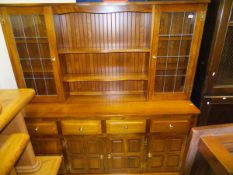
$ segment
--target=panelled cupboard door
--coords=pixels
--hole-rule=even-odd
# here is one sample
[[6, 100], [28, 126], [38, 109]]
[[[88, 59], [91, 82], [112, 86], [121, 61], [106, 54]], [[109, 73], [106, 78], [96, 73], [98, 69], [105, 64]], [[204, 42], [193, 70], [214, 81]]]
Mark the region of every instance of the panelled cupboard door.
[[52, 12], [49, 7], [9, 7], [7, 8], [1, 8], [1, 12], [4, 17], [3, 30], [5, 34], [8, 47], [10, 54], [11, 60], [16, 77], [19, 88], [33, 88], [36, 93], [36, 98], [33, 100], [36, 101], [47, 102], [61, 100], [64, 98], [63, 89], [61, 85], [59, 69], [59, 65], [58, 58], [56, 50], [56, 40], [55, 36]]
[[185, 135], [163, 134], [157, 133], [155, 134], [151, 134], [149, 138], [149, 141], [148, 150], [146, 163], [148, 172], [149, 171], [179, 171], [180, 169], [181, 164], [184, 150], [186, 141], [186, 137]]
[[104, 143], [103, 138], [94, 137], [88, 136], [77, 136], [73, 137], [67, 137], [65, 138], [66, 148], [66, 154], [68, 162], [68, 169], [70, 173], [100, 173], [104, 171]]
[[154, 21], [155, 23], [153, 27], [153, 40], [152, 40], [151, 65], [150, 69], [151, 71], [150, 94], [152, 94], [152, 99], [169, 98], [175, 98], [188, 99], [192, 88], [193, 79], [194, 77], [201, 39], [205, 19], [206, 9], [206, 5], [187, 5], [183, 6], [173, 5], [162, 5], [154, 9]]
[[143, 163], [144, 159], [144, 150], [145, 136], [141, 135], [134, 135], [130, 136], [126, 135], [128, 136], [109, 136], [108, 140], [107, 141], [107, 161], [108, 171], [111, 173], [116, 173], [125, 172], [130, 173], [137, 172], [141, 172], [142, 170]]

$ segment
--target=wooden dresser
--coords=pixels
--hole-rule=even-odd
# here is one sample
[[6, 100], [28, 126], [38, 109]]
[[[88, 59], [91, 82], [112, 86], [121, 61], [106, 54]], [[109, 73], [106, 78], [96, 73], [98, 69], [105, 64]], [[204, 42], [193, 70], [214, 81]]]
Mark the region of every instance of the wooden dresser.
[[190, 98], [203, 29], [207, 7], [209, 0], [181, 0], [176, 1], [161, 1], [129, 3], [98, 3], [27, 5], [0, 6], [1, 20], [16, 79], [19, 87], [34, 88], [37, 94], [32, 103], [25, 108], [27, 125], [35, 152], [39, 155], [51, 155], [62, 154], [64, 158], [63, 165], [60, 170], [60, 174], [107, 173], [134, 173], [179, 172], [186, 143], [186, 139], [191, 127], [195, 125], [199, 110], [191, 103]]

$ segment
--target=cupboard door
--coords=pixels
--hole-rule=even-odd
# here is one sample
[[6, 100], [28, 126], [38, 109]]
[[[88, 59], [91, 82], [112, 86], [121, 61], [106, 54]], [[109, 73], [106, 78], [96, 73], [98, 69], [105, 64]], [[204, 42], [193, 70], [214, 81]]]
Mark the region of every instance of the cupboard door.
[[8, 41], [8, 48], [11, 53], [10, 53], [14, 70], [18, 85], [21, 88], [33, 88], [36, 93], [36, 97], [33, 101], [54, 101], [63, 98], [63, 92], [59, 75], [58, 62], [57, 64], [56, 42], [54, 42], [55, 36], [53, 28], [53, 22], [51, 9], [50, 11], [48, 7], [43, 8], [41, 7], [26, 7], [24, 8], [11, 7], [3, 9], [3, 13], [5, 14], [5, 22], [3, 26], [4, 33], [7, 35], [6, 37]]
[[33, 146], [34, 152], [39, 155], [58, 154], [62, 154], [62, 148], [61, 143], [59, 138], [33, 138], [32, 137], [31, 142]]
[[184, 149], [186, 141], [186, 136], [182, 135], [175, 135], [157, 134], [153, 134], [151, 135], [150, 135], [148, 151], [147, 156], [147, 170], [150, 171], [179, 171], [181, 165], [183, 154]]
[[166, 6], [166, 9], [163, 5], [159, 7], [159, 12], [155, 10], [155, 20], [158, 20], [154, 28], [154, 42], [152, 50], [151, 71], [151, 75], [153, 78], [153, 84], [151, 81], [151, 91], [153, 91], [153, 98], [158, 98], [185, 99], [189, 98], [192, 86], [194, 75], [200, 44], [200, 36], [202, 36], [203, 25], [204, 25], [206, 7], [201, 5], [188, 5], [184, 7], [172, 6]]
[[121, 137], [115, 136], [111, 136], [108, 138], [107, 149], [108, 157], [107, 155], [108, 161], [107, 160], [108, 165], [108, 168], [109, 172], [125, 172], [129, 173], [136, 172], [141, 172], [142, 170], [142, 166], [144, 154], [144, 136], [140, 135], [131, 136], [127, 135], [128, 136], [119, 136]]
[[72, 173], [95, 173], [99, 172], [99, 173], [104, 171], [104, 142], [102, 138], [97, 138], [85, 136], [86, 137], [66, 137], [65, 140], [67, 149], [66, 150], [67, 157], [68, 163], [68, 168], [71, 174]]

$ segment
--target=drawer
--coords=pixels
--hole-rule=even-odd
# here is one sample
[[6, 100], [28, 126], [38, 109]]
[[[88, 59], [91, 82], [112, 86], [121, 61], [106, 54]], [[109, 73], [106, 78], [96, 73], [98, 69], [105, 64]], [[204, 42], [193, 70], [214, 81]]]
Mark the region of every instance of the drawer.
[[28, 131], [30, 134], [31, 135], [54, 135], [58, 134], [56, 122], [27, 122], [27, 127]]
[[91, 120], [79, 120], [81, 121], [73, 120], [66, 120], [61, 122], [61, 126], [63, 135], [80, 135], [97, 134], [101, 134], [101, 121]]
[[106, 121], [107, 133], [111, 134], [126, 133], [144, 133], [146, 129], [146, 120], [108, 120]]
[[180, 120], [175, 120], [163, 119], [165, 120], [159, 119], [161, 120], [151, 120], [150, 132], [173, 132], [182, 133], [186, 133], [188, 132], [190, 127], [190, 123], [189, 120], [182, 119]]

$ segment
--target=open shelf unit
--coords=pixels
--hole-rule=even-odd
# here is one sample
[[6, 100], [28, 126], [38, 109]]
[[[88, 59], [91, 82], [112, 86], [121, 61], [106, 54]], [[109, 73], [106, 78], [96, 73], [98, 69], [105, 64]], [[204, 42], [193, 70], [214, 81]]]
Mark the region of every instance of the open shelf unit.
[[60, 60], [62, 66], [63, 82], [68, 85], [66, 91], [68, 91], [70, 95], [121, 95], [145, 95], [147, 90], [148, 78], [149, 61], [151, 49], [150, 44], [151, 34], [152, 13], [144, 12], [137, 12], [131, 11], [127, 12], [121, 11], [123, 12], [103, 13], [79, 13], [81, 12], [67, 13], [54, 15], [55, 29], [57, 38], [58, 52]]

